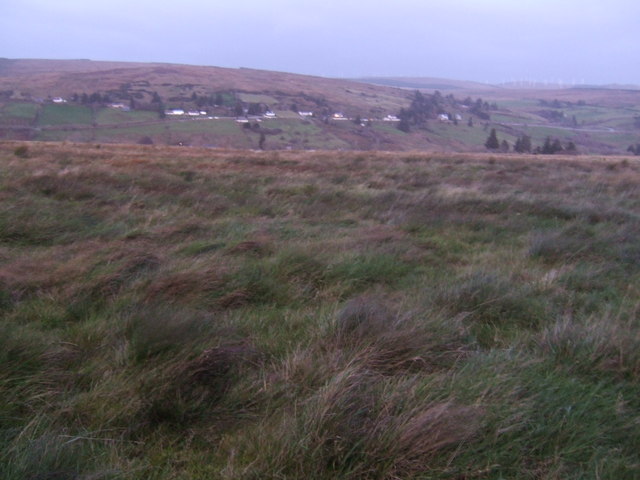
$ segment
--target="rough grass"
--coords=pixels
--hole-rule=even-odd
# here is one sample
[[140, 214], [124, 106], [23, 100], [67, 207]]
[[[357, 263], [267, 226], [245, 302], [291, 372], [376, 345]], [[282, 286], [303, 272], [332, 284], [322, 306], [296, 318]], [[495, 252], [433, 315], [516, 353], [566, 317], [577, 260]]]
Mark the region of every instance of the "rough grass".
[[[0, 143], [0, 479], [336, 479], [584, 479], [630, 479], [640, 477], [640, 339], [638, 319], [640, 291], [640, 164], [634, 159], [438, 156], [421, 154], [254, 152], [140, 146]], [[29, 148], [25, 158], [13, 153], [22, 144]]]

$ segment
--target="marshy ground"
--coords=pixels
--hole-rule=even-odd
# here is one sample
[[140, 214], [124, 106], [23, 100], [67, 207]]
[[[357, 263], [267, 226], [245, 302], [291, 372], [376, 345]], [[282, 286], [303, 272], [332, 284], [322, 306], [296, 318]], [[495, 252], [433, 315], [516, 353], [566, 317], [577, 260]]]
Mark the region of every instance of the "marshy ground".
[[640, 477], [640, 162], [631, 158], [607, 158], [340, 152], [247, 152], [168, 147], [5, 142], [0, 145], [0, 477], [4, 479], [508, 479], [630, 479]]

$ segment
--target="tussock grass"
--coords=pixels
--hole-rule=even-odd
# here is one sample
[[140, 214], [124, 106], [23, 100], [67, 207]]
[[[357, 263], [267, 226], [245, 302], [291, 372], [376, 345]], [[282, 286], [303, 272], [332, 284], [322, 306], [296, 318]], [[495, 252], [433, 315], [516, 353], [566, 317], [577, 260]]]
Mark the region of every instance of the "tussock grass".
[[[209, 479], [294, 479], [597, 478], [618, 480], [640, 476], [639, 378], [640, 165], [633, 159], [502, 157], [345, 152], [252, 152], [126, 145], [101, 145], [0, 143], [0, 477], [10, 479]], [[20, 158], [13, 152], [24, 144], [29, 154]]]
[[567, 318], [561, 320], [542, 331], [536, 341], [537, 347], [551, 360], [563, 365], [570, 370], [585, 375], [601, 374], [604, 378], [612, 376], [616, 378], [627, 378], [637, 382], [640, 374], [640, 338], [637, 333], [631, 334], [632, 328], [629, 322], [633, 319], [624, 319], [613, 317], [609, 314], [601, 318], [588, 318], [583, 323]]

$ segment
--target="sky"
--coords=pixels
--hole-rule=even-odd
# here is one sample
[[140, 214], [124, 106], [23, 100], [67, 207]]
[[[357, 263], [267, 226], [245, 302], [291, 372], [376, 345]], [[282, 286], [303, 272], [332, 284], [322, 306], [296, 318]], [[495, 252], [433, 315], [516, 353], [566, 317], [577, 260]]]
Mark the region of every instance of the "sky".
[[0, 0], [0, 57], [160, 62], [229, 67], [244, 67], [332, 77], [403, 76], [414, 77], [435, 77], [495, 83], [514, 81], [531, 81], [572, 84], [640, 84], [640, 0], [233, 0]]

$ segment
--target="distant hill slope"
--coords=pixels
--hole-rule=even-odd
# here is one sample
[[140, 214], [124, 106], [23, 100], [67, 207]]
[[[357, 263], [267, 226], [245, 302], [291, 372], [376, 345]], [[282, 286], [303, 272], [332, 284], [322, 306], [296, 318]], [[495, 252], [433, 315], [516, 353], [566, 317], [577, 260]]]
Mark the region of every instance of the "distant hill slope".
[[439, 90], [443, 91], [454, 90], [493, 90], [497, 87], [487, 84], [478, 82], [464, 81], [440, 78], [430, 77], [365, 77], [353, 79], [354, 80], [377, 85], [409, 89]]
[[0, 64], [0, 90], [15, 89], [27, 89], [32, 95], [47, 96], [68, 96], [75, 93], [116, 90], [127, 84], [144, 83], [147, 91], [157, 91], [161, 96], [171, 95], [180, 90], [190, 90], [200, 93], [228, 90], [257, 93], [269, 92], [296, 96], [302, 94], [309, 97], [330, 99], [336, 109], [348, 108], [365, 111], [378, 107], [394, 110], [405, 102], [406, 93], [393, 88], [365, 84], [353, 81], [243, 68], [234, 69], [221, 67], [150, 63], [104, 62], [85, 60], [57, 60], [1, 59]]
[[540, 147], [548, 140], [564, 146], [575, 146], [578, 153], [623, 154], [631, 147], [640, 153], [640, 91], [632, 89], [598, 88], [524, 89], [432, 77], [420, 78], [406, 77], [339, 79], [251, 69], [157, 63], [108, 62], [81, 60], [0, 59], [0, 139], [110, 143], [146, 143], [243, 148], [467, 151], [484, 152], [489, 131], [496, 129], [503, 150], [510, 151], [522, 136], [530, 137], [533, 148]]

